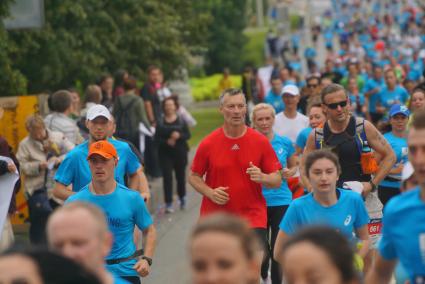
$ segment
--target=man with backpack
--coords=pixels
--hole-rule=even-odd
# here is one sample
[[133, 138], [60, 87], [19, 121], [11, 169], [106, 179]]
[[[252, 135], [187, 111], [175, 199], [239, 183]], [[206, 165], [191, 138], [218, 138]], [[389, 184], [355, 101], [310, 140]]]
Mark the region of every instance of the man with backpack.
[[147, 117], [143, 99], [136, 94], [136, 80], [132, 77], [125, 80], [123, 86], [125, 94], [116, 98], [113, 110], [113, 116], [115, 117], [116, 125], [116, 131], [115, 135], [120, 138], [126, 139], [138, 148], [140, 147], [139, 138], [139, 123], [143, 123], [147, 129], [150, 129], [150, 124]]
[[[391, 147], [380, 132], [368, 121], [362, 118], [353, 116], [349, 110], [349, 99], [345, 89], [340, 85], [336, 84], [332, 84], [321, 90], [322, 107], [328, 119], [322, 128], [317, 128], [311, 132], [308, 138], [303, 157], [316, 149], [325, 148], [331, 149], [338, 156], [341, 167], [341, 173], [336, 187], [342, 188], [351, 189], [362, 194], [365, 199], [367, 209], [370, 216], [369, 233], [372, 239], [372, 243], [376, 243], [380, 235], [380, 231], [382, 215], [382, 205], [377, 196], [377, 186], [385, 177], [389, 172], [396, 161], [396, 157]], [[379, 168], [373, 156], [375, 154], [379, 155], [380, 159]], [[303, 180], [304, 184], [310, 191], [310, 186], [304, 177]], [[302, 168], [304, 164], [304, 158], [301, 164]]]

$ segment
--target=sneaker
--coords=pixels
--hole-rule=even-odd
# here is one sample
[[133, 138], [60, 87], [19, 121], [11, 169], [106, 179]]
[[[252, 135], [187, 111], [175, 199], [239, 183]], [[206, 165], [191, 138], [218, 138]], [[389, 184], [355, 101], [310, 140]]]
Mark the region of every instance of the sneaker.
[[165, 213], [169, 214], [174, 213], [174, 209], [173, 209], [172, 205], [167, 205], [165, 211]]
[[184, 210], [186, 207], [186, 198], [184, 197], [180, 199], [180, 210]]

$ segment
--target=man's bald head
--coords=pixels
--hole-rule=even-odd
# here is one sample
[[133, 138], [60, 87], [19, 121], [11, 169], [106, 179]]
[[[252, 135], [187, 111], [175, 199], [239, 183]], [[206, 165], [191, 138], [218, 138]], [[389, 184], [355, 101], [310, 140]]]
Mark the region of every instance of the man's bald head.
[[105, 216], [99, 208], [91, 204], [83, 202], [72, 202], [59, 208], [50, 216], [47, 226], [47, 234], [49, 246], [54, 250], [65, 256], [70, 258], [96, 273], [103, 269], [104, 263], [104, 259], [109, 253], [112, 246], [112, 235], [109, 231]]

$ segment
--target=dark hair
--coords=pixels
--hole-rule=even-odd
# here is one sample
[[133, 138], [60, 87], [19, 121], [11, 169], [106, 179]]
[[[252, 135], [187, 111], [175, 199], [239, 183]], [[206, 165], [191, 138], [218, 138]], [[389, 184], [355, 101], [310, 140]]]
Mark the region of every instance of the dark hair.
[[128, 78], [124, 80], [123, 87], [125, 91], [135, 90], [137, 87], [137, 83], [136, 79], [132, 76], [129, 76]]
[[278, 76], [272, 76], [270, 79], [270, 83], [275, 80], [280, 80], [281, 82], [281, 78]]
[[156, 65], [150, 65], [147, 69], [147, 74], [149, 75], [152, 71], [157, 70], [161, 71], [160, 67]]
[[30, 259], [35, 265], [44, 284], [72, 284], [77, 283], [94, 284], [98, 284], [102, 283], [97, 278], [97, 277], [80, 265], [65, 257], [41, 248], [32, 248], [16, 247], [6, 251], [0, 255], [0, 257], [13, 256], [21, 256]]
[[419, 110], [414, 113], [412, 122], [411, 127], [417, 130], [420, 130], [425, 129], [425, 110], [421, 109], [422, 110]]
[[343, 86], [340, 85], [335, 83], [333, 83], [323, 88], [320, 93], [321, 97], [322, 104], [323, 103], [325, 103], [325, 97], [329, 94], [341, 91], [343, 91], [347, 99], [348, 97], [346, 91]]
[[314, 226], [307, 228], [301, 230], [287, 240], [284, 244], [281, 253], [282, 255], [290, 248], [295, 245], [305, 242], [311, 243], [312, 244], [326, 253], [330, 260], [340, 273], [344, 284], [359, 278], [358, 277], [354, 265], [354, 253], [348, 240], [341, 234], [332, 228], [319, 226]]
[[70, 92], [66, 90], [60, 90], [52, 94], [51, 99], [51, 105], [53, 110], [57, 112], [62, 113], [66, 111], [71, 105], [72, 104], [72, 100]]
[[123, 69], [118, 69], [114, 74], [114, 88], [118, 87], [122, 87], [124, 83], [126, 73], [127, 74], [128, 74], [127, 70]]
[[171, 95], [171, 96], [164, 98], [164, 99], [161, 104], [162, 110], [165, 111], [165, 107], [166, 101], [172, 100], [174, 103], [176, 107], [176, 111], [179, 107], [179, 104], [178, 99], [176, 95]]
[[236, 237], [239, 241], [246, 257], [249, 259], [253, 259], [255, 256], [255, 252], [260, 246], [259, 239], [258, 241], [257, 236], [254, 232], [249, 226], [246, 221], [234, 215], [226, 213], [217, 213], [208, 216], [201, 219], [192, 231], [191, 238], [192, 241], [198, 236], [205, 233], [216, 232], [228, 234]]
[[320, 149], [309, 153], [306, 157], [305, 162], [305, 172], [308, 178], [309, 176], [309, 171], [314, 163], [318, 160], [321, 159], [325, 159], [329, 160], [334, 164], [337, 169], [337, 173], [339, 174], [341, 173], [341, 169], [339, 161], [337, 156], [329, 150], [324, 149]]
[[102, 74], [99, 78], [97, 82], [98, 85], [100, 85], [106, 81], [106, 80], [110, 78], [113, 79], [112, 75], [108, 73], [104, 74]]

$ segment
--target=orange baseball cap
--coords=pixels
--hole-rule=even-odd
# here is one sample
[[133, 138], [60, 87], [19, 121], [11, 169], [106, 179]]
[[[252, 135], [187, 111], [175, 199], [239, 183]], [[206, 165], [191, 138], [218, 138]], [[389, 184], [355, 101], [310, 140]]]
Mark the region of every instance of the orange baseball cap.
[[106, 140], [101, 140], [103, 141], [98, 141], [90, 145], [89, 152], [87, 158], [89, 160], [92, 155], [97, 154], [105, 158], [106, 159], [118, 158], [116, 149], [115, 148], [111, 143]]

